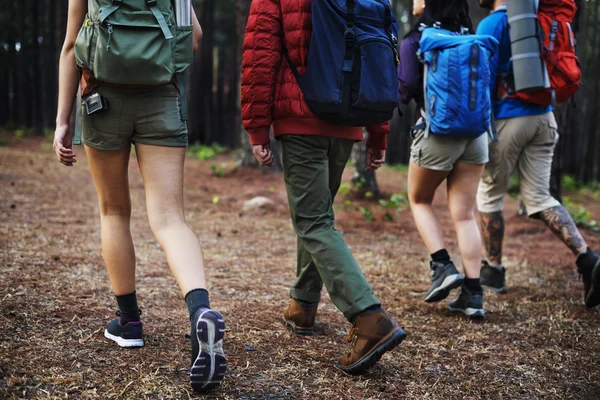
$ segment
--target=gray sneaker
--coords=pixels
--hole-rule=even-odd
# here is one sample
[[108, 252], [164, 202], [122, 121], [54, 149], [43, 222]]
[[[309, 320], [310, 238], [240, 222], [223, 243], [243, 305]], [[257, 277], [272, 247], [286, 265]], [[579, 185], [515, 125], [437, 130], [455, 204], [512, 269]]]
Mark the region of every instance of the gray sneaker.
[[495, 267], [497, 266], [492, 266], [486, 261], [482, 261], [481, 274], [481, 285], [487, 289], [495, 292], [501, 294], [508, 293], [505, 285], [505, 278], [506, 270], [503, 266]]
[[457, 299], [450, 302], [449, 305], [449, 311], [453, 313], [462, 313], [474, 319], [484, 319], [483, 297], [483, 293], [480, 294], [471, 292], [464, 284]]
[[464, 280], [465, 276], [459, 273], [452, 261], [447, 264], [432, 261], [430, 263], [430, 267], [432, 271], [432, 283], [425, 297], [425, 302], [438, 302], [447, 298], [451, 290], [455, 289], [461, 286]]

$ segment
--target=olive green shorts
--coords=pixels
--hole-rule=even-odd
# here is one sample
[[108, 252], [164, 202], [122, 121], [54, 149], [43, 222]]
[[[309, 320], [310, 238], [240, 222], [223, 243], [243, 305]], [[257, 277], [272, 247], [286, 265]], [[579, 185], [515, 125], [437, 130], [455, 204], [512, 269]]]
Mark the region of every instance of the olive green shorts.
[[173, 84], [154, 88], [121, 88], [102, 86], [96, 89], [108, 102], [108, 109], [99, 111], [91, 115], [87, 115], [84, 106], [82, 112], [82, 140], [85, 145], [98, 150], [112, 151], [122, 149], [134, 143], [171, 147], [185, 147], [188, 143], [188, 134], [186, 122], [182, 121], [180, 99], [178, 90]]

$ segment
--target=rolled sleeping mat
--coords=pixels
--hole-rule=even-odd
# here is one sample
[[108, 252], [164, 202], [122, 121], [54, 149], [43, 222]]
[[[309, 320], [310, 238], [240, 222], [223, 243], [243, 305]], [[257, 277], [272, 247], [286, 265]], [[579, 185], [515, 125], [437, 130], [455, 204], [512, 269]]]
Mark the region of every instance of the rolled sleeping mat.
[[510, 32], [511, 47], [515, 89], [518, 92], [533, 92], [550, 87], [549, 77], [545, 63], [540, 55], [543, 48], [542, 37], [540, 30], [540, 26], [537, 20], [538, 0], [511, 0], [507, 2], [507, 14]]

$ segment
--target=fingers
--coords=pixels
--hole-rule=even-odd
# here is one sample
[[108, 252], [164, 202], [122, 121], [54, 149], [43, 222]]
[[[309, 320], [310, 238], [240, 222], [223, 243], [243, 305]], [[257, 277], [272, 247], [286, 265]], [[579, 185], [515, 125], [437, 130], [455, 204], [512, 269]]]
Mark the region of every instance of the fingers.
[[76, 155], [72, 149], [64, 147], [60, 142], [55, 142], [54, 146], [57, 157], [59, 161], [62, 164], [66, 166], [73, 166], [76, 162]]
[[254, 146], [254, 154], [259, 163], [263, 166], [268, 166], [270, 167], [275, 166], [274, 160], [274, 156], [270, 148], [266, 146]]
[[380, 168], [384, 164], [385, 160], [385, 151], [378, 150], [372, 149], [367, 149], [366, 156], [366, 166], [367, 164], [366, 171], [375, 171]]

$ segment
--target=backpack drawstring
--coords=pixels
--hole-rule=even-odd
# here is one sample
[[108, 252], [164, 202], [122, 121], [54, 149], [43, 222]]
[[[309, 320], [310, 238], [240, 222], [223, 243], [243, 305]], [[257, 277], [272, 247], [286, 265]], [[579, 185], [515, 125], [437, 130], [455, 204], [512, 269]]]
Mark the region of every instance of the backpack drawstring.
[[112, 36], [113, 30], [113, 26], [110, 24], [108, 24], [108, 34], [109, 34], [107, 42], [106, 51], [109, 51], [110, 49], [110, 44]]

